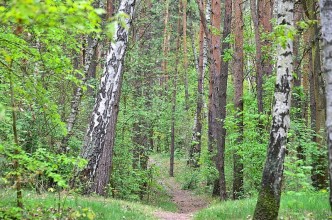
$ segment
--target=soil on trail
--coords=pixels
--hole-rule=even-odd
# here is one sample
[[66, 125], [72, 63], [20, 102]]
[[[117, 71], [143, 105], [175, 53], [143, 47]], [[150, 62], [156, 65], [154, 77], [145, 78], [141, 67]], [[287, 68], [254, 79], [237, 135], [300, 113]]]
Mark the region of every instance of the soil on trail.
[[166, 188], [166, 189], [171, 196], [172, 197], [172, 201], [176, 203], [178, 207], [178, 212], [176, 213], [163, 211], [159, 211], [155, 213], [155, 215], [158, 219], [165, 220], [189, 220], [193, 218], [193, 213], [207, 206], [208, 205], [207, 201], [206, 201], [198, 196], [193, 194], [191, 191], [187, 190], [182, 190], [180, 185], [175, 181], [173, 177], [169, 177], [171, 178], [164, 179], [163, 182]]

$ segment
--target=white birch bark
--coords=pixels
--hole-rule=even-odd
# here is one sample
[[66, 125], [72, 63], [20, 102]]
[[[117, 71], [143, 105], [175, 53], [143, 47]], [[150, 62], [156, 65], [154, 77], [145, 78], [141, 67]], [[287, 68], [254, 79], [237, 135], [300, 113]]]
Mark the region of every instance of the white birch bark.
[[131, 24], [131, 20], [134, 12], [135, 0], [122, 0], [118, 12], [123, 12], [129, 15], [129, 17], [125, 19], [126, 27], [123, 27], [119, 24], [117, 24], [114, 39], [110, 44], [106, 56], [105, 64], [94, 108], [90, 119], [90, 123], [85, 138], [85, 142], [82, 151], [81, 156], [88, 160], [88, 164], [84, 170], [80, 172], [79, 178], [86, 183], [85, 193], [89, 193], [94, 192], [101, 195], [105, 195], [107, 190], [106, 188], [110, 177], [110, 170], [115, 134], [115, 129], [119, 107], [119, 103], [122, 81], [123, 63], [129, 35], [128, 32]]
[[325, 72], [326, 82], [326, 116], [327, 138], [328, 151], [329, 169], [329, 178], [330, 196], [329, 200], [331, 209], [332, 211], [332, 151], [332, 0], [320, 0], [320, 10], [322, 30], [323, 48], [323, 71]]
[[[257, 203], [253, 219], [262, 219], [266, 220], [271, 219], [277, 219], [280, 204], [281, 184], [283, 173], [283, 165], [285, 154], [287, 138], [287, 133], [290, 126], [290, 116], [292, 79], [293, 65], [293, 59], [292, 55], [293, 51], [293, 42], [288, 38], [285, 48], [279, 45], [277, 54], [278, 58], [277, 63], [277, 76], [274, 97], [274, 104], [272, 116], [273, 116], [268, 151], [262, 178], [262, 184]], [[279, 2], [278, 7], [278, 18], [277, 23], [284, 26], [285, 30], [292, 28], [293, 24], [293, 18], [294, 0], [284, 0]]]

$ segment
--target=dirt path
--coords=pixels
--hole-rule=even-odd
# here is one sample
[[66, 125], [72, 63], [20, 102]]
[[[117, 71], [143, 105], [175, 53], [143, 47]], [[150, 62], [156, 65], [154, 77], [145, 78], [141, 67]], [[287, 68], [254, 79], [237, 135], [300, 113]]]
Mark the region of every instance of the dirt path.
[[199, 210], [207, 206], [207, 201], [206, 201], [198, 196], [193, 194], [191, 191], [187, 190], [182, 190], [180, 185], [173, 178], [169, 177], [171, 178], [164, 179], [163, 181], [169, 194], [172, 196], [172, 201], [176, 203], [178, 207], [178, 212], [176, 213], [161, 211], [156, 212], [155, 215], [158, 218], [162, 220], [188, 220], [192, 219], [193, 215], [194, 212]]

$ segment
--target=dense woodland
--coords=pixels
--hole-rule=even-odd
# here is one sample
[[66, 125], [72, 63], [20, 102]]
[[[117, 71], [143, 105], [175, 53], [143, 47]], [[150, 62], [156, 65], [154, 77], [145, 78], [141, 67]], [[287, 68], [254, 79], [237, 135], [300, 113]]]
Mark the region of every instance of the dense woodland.
[[[283, 219], [329, 219], [332, 200], [331, 182], [332, 140], [332, 0], [182, 0], [178, 1], [170, 0], [0, 0], [0, 206], [0, 219], [141, 219], [137, 217], [102, 217], [92, 208], [68, 208], [65, 200], [74, 196], [75, 200], [104, 197], [151, 205], [163, 192], [163, 183], [159, 163], [166, 169], [170, 178], [174, 177], [183, 188], [214, 199], [218, 207], [235, 206], [237, 201], [250, 201], [251, 207], [247, 216], [235, 219], [277, 219], [283, 196], [298, 196], [288, 203], [290, 211]], [[56, 197], [57, 205], [51, 208], [41, 203], [32, 203], [27, 197], [35, 197], [40, 200], [47, 195]], [[324, 208], [309, 212], [301, 201], [310, 199], [313, 195]], [[201, 213], [194, 217], [198, 219], [234, 219], [221, 217], [212, 212], [208, 218]], [[294, 207], [299, 208], [298, 213], [293, 217]]]

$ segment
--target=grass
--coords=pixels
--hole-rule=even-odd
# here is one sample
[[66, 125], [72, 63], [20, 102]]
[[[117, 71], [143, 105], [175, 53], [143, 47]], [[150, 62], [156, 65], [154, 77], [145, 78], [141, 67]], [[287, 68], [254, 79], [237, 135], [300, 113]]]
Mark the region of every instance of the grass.
[[[310, 192], [305, 193], [291, 193], [283, 194], [281, 200], [281, 205], [279, 213], [279, 219], [287, 219], [291, 220], [296, 219], [304, 219], [308, 220], [315, 219], [319, 220], [330, 219], [331, 216], [330, 209], [328, 202], [328, 194], [321, 192]], [[226, 220], [247, 219], [251, 219], [253, 214], [256, 203], [256, 198], [242, 199], [244, 200], [230, 201], [220, 202], [198, 212], [195, 216], [195, 220], [203, 220], [207, 219], [212, 220]]]
[[[61, 206], [63, 206], [67, 216], [74, 216], [78, 219], [114, 220], [122, 219], [143, 220], [155, 219], [152, 214], [156, 209], [142, 204], [111, 199], [107, 199], [100, 197], [78, 197], [70, 196], [62, 200]], [[47, 193], [40, 195], [30, 192], [24, 192], [24, 200], [25, 209], [30, 211], [25, 213], [27, 219], [31, 219], [31, 215], [34, 215], [33, 219], [54, 219], [50, 217], [57, 217], [58, 201], [56, 194]], [[0, 191], [0, 215], [2, 211], [10, 211], [10, 207], [15, 207], [15, 192], [11, 190], [4, 191]], [[25, 219], [23, 216], [18, 219]]]

